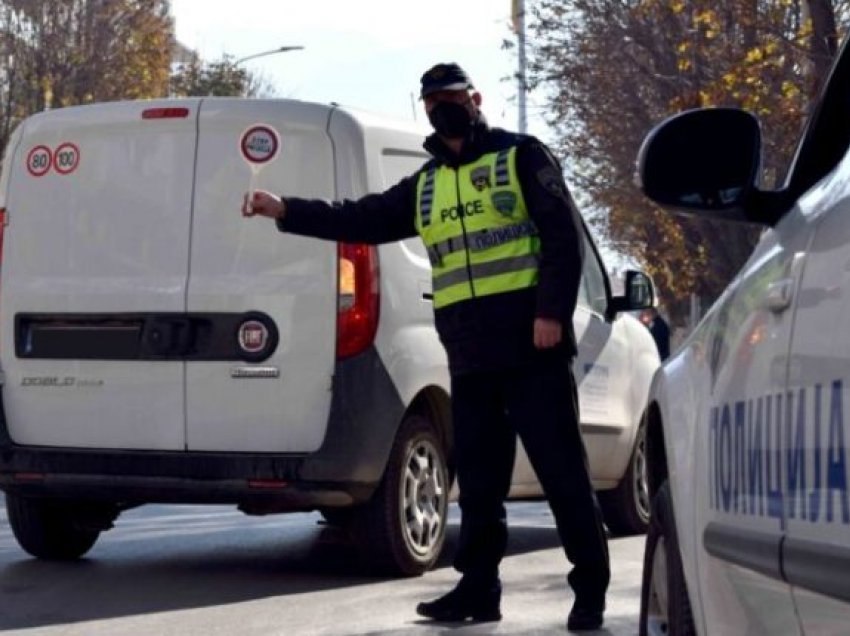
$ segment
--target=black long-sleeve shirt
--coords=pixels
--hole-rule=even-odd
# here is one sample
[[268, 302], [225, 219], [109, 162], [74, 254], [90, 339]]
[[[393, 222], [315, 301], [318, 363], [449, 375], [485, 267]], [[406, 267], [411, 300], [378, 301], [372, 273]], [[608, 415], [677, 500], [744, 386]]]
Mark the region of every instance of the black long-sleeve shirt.
[[[435, 325], [448, 354], [451, 371], [455, 374], [522, 364], [535, 354], [533, 343], [533, 322], [535, 317], [555, 319], [563, 324], [565, 342], [552, 353], [576, 354], [576, 347], [572, 324], [582, 268], [583, 250], [581, 223], [556, 161], [542, 143], [534, 138], [487, 127], [483, 123], [476, 126], [459, 155], [454, 155], [435, 134], [426, 140], [425, 147], [435, 158], [421, 169], [437, 164], [454, 168], [476, 160], [484, 154], [517, 145], [517, 173], [530, 217], [538, 229], [541, 247], [538, 285], [534, 288], [473, 298], [435, 310]], [[419, 172], [381, 193], [367, 195], [356, 201], [347, 200], [330, 204], [324, 201], [285, 197], [286, 216], [277, 226], [283, 231], [332, 240], [376, 244], [396, 241], [415, 236], [416, 190]]]

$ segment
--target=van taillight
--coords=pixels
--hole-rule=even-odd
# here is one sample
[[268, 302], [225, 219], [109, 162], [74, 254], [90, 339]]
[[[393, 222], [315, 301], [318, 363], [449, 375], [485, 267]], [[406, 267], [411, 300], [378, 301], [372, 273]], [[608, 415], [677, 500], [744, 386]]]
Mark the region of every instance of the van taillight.
[[379, 290], [379, 273], [377, 249], [371, 245], [338, 243], [339, 283], [337, 330], [337, 359], [343, 359], [357, 354], [368, 348], [373, 342], [378, 325], [380, 301]]
[[189, 113], [189, 109], [184, 107], [169, 107], [165, 108], [151, 108], [145, 109], [142, 113], [142, 119], [159, 119], [182, 118], [188, 117]]

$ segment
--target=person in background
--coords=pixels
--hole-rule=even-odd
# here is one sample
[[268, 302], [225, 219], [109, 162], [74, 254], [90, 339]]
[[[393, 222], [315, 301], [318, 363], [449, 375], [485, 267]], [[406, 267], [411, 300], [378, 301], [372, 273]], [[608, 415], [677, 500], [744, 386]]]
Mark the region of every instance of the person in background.
[[652, 307], [642, 311], [640, 315], [640, 320], [649, 330], [656, 344], [660, 358], [662, 362], [668, 358], [670, 354], [670, 332], [668, 324], [659, 313], [656, 308]]
[[480, 110], [482, 99], [465, 72], [455, 63], [436, 64], [421, 77], [421, 99], [434, 132], [423, 144], [432, 157], [419, 171], [380, 194], [370, 194], [357, 201], [326, 202], [257, 192], [243, 203], [242, 215], [272, 217], [281, 231], [339, 241], [378, 244], [420, 235], [431, 259], [435, 324], [448, 356], [461, 523], [460, 538], [453, 566], [462, 574], [457, 586], [439, 599], [417, 605], [418, 614], [435, 621], [496, 621], [501, 619], [499, 566], [507, 544], [506, 498], [511, 478], [518, 433], [547, 497], [568, 559], [574, 565], [567, 578], [576, 595], [566, 626], [573, 632], [601, 627], [610, 572], [608, 551], [601, 515], [588, 473], [585, 452], [579, 429], [577, 392], [571, 365], [577, 350], [572, 324], [583, 261], [581, 223], [558, 163], [547, 148], [535, 138], [489, 127]]

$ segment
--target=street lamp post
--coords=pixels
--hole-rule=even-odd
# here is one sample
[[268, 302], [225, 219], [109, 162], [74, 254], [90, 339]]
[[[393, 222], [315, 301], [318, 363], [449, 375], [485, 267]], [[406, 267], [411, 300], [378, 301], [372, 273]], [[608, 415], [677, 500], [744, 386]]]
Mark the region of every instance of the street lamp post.
[[281, 47], [271, 50], [250, 55], [240, 58], [233, 62], [233, 66], [236, 66], [248, 60], [279, 53], [297, 50], [303, 50], [305, 46], [281, 46]]

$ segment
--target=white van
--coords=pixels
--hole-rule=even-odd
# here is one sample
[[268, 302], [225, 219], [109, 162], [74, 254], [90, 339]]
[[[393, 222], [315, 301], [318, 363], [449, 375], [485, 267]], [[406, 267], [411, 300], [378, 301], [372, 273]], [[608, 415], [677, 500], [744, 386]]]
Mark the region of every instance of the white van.
[[[271, 225], [244, 222], [238, 210], [249, 186], [324, 199], [354, 198], [384, 189], [425, 163], [421, 131], [345, 108], [284, 100], [189, 99], [89, 105], [34, 115], [17, 128], [7, 148], [0, 185], [3, 245], [0, 285], [0, 368], [3, 382], [0, 415], [0, 486], [6, 493], [10, 524], [22, 548], [39, 558], [66, 559], [84, 555], [124, 509], [151, 502], [234, 503], [248, 515], [319, 509], [330, 522], [348, 525], [372, 564], [394, 573], [419, 574], [435, 562], [443, 543], [452, 473], [451, 425], [446, 357], [433, 326], [429, 262], [418, 239], [375, 247], [340, 244], [281, 234]], [[581, 350], [577, 364], [591, 470], [597, 487], [607, 489], [612, 525], [641, 531], [648, 517], [643, 439], [638, 427], [650, 378], [658, 363], [653, 341], [639, 323], [624, 313], [647, 299], [612, 298], [605, 271], [588, 236], [589, 249], [576, 328]], [[541, 494], [523, 453], [519, 455], [512, 493], [524, 496]], [[632, 272], [628, 289], [652, 293], [645, 277]]]

